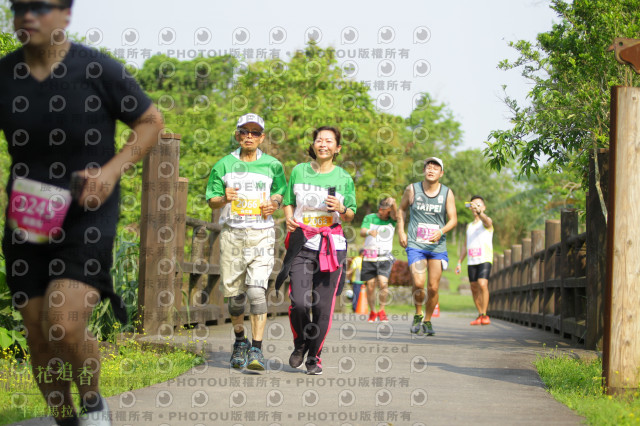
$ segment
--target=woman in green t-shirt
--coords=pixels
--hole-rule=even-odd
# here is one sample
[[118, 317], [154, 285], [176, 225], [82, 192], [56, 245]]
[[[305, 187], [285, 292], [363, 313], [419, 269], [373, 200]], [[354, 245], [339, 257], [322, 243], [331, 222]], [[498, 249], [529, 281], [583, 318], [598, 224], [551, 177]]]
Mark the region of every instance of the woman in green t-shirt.
[[292, 171], [283, 203], [289, 237], [288, 251], [298, 250], [292, 258], [288, 252], [291, 302], [289, 314], [294, 340], [294, 350], [288, 362], [294, 368], [300, 367], [306, 354], [307, 374], [322, 374], [322, 369], [320, 356], [325, 338], [329, 331], [336, 298], [340, 293], [346, 270], [346, 241], [340, 223], [353, 221], [356, 210], [355, 188], [351, 176], [342, 168], [334, 164], [334, 160], [342, 148], [340, 142], [341, 136], [338, 129], [326, 126], [314, 130], [313, 141], [308, 150], [313, 161], [297, 165]]

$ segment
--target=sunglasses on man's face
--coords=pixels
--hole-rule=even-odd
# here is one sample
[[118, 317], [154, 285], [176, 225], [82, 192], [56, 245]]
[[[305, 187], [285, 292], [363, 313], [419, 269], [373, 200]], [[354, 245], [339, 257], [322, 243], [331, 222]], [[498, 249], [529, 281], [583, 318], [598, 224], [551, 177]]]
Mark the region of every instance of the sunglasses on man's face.
[[12, 12], [14, 17], [23, 17], [27, 12], [31, 12], [36, 17], [48, 14], [54, 9], [64, 10], [68, 7], [56, 4], [45, 2], [37, 1], [35, 2], [20, 2], [12, 3], [10, 8]]
[[263, 133], [260, 131], [251, 131], [244, 129], [241, 128], [237, 130], [239, 135], [243, 136], [248, 136], [249, 134], [256, 138], [262, 136]]

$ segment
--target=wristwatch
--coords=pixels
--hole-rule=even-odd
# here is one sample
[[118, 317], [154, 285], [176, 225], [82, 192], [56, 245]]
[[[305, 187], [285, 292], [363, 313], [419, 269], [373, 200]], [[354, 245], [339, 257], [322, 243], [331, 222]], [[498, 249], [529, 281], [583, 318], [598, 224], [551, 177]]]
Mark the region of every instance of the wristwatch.
[[344, 211], [339, 214], [342, 214], [343, 215], [344, 213], [345, 215], [348, 209], [346, 205]]

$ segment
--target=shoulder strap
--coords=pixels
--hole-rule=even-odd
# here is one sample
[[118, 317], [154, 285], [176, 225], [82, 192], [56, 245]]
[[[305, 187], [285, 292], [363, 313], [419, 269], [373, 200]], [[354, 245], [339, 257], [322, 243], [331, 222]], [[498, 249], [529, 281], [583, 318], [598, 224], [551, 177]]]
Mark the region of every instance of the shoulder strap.
[[418, 191], [422, 192], [421, 183], [422, 182], [416, 182], [412, 184], [413, 194], [413, 199], [410, 203], [411, 206], [415, 201]]

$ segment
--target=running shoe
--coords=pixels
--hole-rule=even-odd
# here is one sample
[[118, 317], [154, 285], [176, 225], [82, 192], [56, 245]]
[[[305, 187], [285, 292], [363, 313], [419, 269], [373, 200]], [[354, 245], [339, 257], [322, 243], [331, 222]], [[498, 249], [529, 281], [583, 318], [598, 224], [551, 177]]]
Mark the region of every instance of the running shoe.
[[377, 317], [378, 317], [378, 313], [371, 311], [368, 320], [368, 322], [371, 323], [375, 322]]
[[481, 325], [482, 324], [482, 320], [483, 316], [482, 315], [478, 315], [478, 317], [469, 324], [473, 326], [477, 325]]
[[304, 348], [300, 348], [294, 349], [294, 350], [291, 354], [289, 360], [289, 365], [294, 368], [298, 368], [302, 365], [306, 351], [307, 350], [303, 347]]
[[380, 310], [377, 315], [380, 322], [389, 322], [388, 318], [384, 310]]
[[421, 330], [421, 326], [423, 318], [423, 315], [414, 315], [413, 322], [410, 328], [410, 332], [413, 334], [419, 334]]
[[248, 361], [247, 369], [257, 371], [265, 371], [265, 360], [261, 349], [255, 347], [251, 347], [248, 353], [247, 363]]
[[307, 370], [307, 375], [321, 375], [322, 373], [322, 369], [321, 360], [318, 358], [312, 357], [308, 357], [306, 362], [305, 363]]
[[484, 325], [490, 325], [491, 323], [490, 319], [488, 315], [483, 315], [481, 319], [481, 324]]
[[78, 417], [78, 426], [111, 426], [111, 413], [107, 404], [107, 401], [102, 397], [100, 397], [102, 404], [102, 408], [101, 410], [83, 414]]
[[233, 350], [230, 361], [232, 367], [236, 369], [240, 369], [246, 366], [248, 361], [247, 358], [247, 354], [249, 346], [248, 342], [244, 341], [238, 342], [236, 341], [233, 346]]
[[426, 321], [422, 323], [422, 329], [423, 333], [429, 336], [435, 335], [436, 333], [433, 328], [432, 325], [431, 321]]

